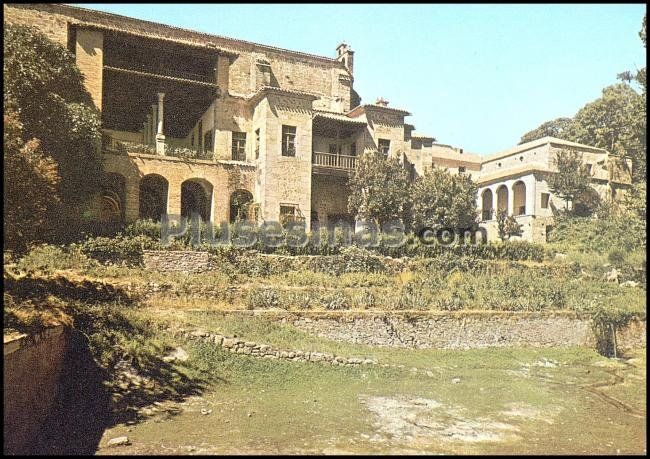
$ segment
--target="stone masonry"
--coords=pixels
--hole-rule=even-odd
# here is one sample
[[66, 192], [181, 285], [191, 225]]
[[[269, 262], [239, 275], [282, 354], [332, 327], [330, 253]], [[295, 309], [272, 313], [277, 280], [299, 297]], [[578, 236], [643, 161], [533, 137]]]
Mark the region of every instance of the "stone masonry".
[[[105, 137], [102, 148], [106, 177], [104, 191], [95, 207], [98, 220], [131, 222], [139, 218], [159, 218], [162, 213], [188, 215], [195, 210], [215, 224], [241, 217], [237, 196], [248, 196], [246, 218], [258, 223], [288, 218], [305, 223], [308, 230], [314, 221], [322, 225], [332, 221], [355, 219], [347, 210], [347, 179], [353, 171], [357, 155], [377, 148], [400, 160], [415, 178], [436, 166], [471, 176], [479, 187], [477, 201], [481, 225], [487, 229], [489, 239], [497, 238], [495, 217], [499, 209], [513, 215], [524, 227], [522, 238], [543, 243], [553, 224], [553, 212], [564, 203], [548, 189], [547, 176], [555, 172], [552, 159], [560, 148], [578, 150], [592, 170], [592, 185], [604, 199], [620, 199], [631, 182], [630, 160], [617, 161], [605, 150], [548, 137], [484, 157], [436, 141], [435, 137], [417, 132], [405, 119], [410, 112], [390, 106], [385, 99], [363, 104], [354, 89], [354, 51], [344, 42], [337, 47], [335, 57], [318, 56], [67, 5], [49, 4], [4, 4], [4, 23], [32, 25], [74, 54], [88, 91], [102, 116]], [[189, 157], [178, 153], [178, 148], [193, 152]]]

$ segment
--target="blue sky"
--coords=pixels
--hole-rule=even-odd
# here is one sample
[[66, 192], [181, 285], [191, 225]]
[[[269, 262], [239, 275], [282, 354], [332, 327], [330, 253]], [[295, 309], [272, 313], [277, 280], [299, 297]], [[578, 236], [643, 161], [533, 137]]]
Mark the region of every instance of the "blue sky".
[[645, 51], [638, 35], [645, 8], [643, 4], [613, 5], [342, 5], [117, 4], [79, 4], [86, 7], [220, 35], [321, 55], [334, 57], [337, 44], [345, 40], [355, 52], [354, 86], [366, 104], [381, 96], [390, 101], [390, 106], [407, 109], [414, 115], [406, 119], [421, 133], [435, 136], [438, 140], [483, 155], [502, 150], [517, 144], [521, 135], [545, 121], [562, 116], [572, 116], [586, 103], [598, 97], [605, 86], [615, 83], [617, 73], [645, 66]]

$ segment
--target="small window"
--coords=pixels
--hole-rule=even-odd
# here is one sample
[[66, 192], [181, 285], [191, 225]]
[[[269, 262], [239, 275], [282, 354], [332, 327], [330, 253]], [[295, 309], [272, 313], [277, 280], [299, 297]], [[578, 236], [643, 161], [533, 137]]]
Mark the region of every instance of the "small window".
[[255, 158], [258, 159], [259, 159], [260, 142], [260, 129], [256, 129], [258, 130], [255, 130]]
[[503, 166], [502, 165], [502, 163], [500, 162], [496, 165], [499, 167]]
[[335, 144], [329, 144], [329, 150], [328, 150], [330, 154], [337, 154], [339, 150], [338, 151], [338, 146]]
[[356, 142], [353, 142], [350, 146], [350, 155], [352, 156], [356, 156]]
[[463, 154], [464, 153], [464, 149], [462, 148], [459, 149], [459, 154]]
[[298, 206], [292, 205], [287, 204], [285, 205], [280, 205], [280, 223], [283, 225], [289, 222], [296, 221], [296, 207]]
[[282, 125], [282, 156], [286, 156], [295, 157], [296, 153], [296, 127], [292, 126]]
[[466, 167], [464, 166], [459, 166], [458, 171], [460, 173], [465, 173], [466, 171]]
[[246, 161], [246, 150], [245, 152], [246, 144], [246, 132], [232, 132], [232, 160], [242, 161]]
[[593, 173], [592, 172], [592, 167], [593, 165], [589, 163], [586, 164], [586, 169], [589, 174]]
[[207, 130], [204, 135], [203, 148], [204, 153], [208, 153], [212, 152], [213, 146], [213, 131], [211, 130]]
[[191, 146], [193, 147], [195, 143], [195, 135], [196, 134], [192, 133], [190, 143]]
[[388, 156], [390, 149], [390, 140], [384, 139], [378, 139], [378, 148], [379, 152], [386, 156]]
[[521, 155], [519, 158], [520, 161], [523, 161], [524, 159], [523, 155], [522, 157]]
[[546, 209], [549, 207], [550, 195], [549, 193], [541, 193], [541, 208]]

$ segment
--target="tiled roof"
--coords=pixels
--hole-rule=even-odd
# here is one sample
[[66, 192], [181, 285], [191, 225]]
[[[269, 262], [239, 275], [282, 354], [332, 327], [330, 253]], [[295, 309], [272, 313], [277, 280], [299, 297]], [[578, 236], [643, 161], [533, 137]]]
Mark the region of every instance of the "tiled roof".
[[488, 156], [484, 158], [484, 162], [495, 160], [505, 157], [546, 144], [552, 144], [578, 148], [591, 150], [600, 153], [606, 154], [608, 152], [603, 149], [570, 141], [548, 136], [533, 141], [524, 143], [517, 146]]
[[205, 47], [217, 48], [227, 52], [236, 53], [240, 51], [262, 51], [266, 50], [276, 52], [289, 53], [296, 56], [318, 60], [325, 63], [339, 67], [343, 67], [342, 63], [333, 58], [295, 51], [267, 45], [182, 28], [178, 27], [90, 9], [75, 6], [59, 4], [11, 4], [11, 8], [21, 8], [38, 10], [68, 16], [75, 19], [74, 23], [78, 24], [98, 27], [151, 38], [158, 38], [185, 44], [193, 44]]
[[250, 95], [247, 99], [250, 101], [255, 101], [262, 98], [266, 93], [275, 93], [293, 96], [297, 96], [305, 98], [311, 98], [314, 100], [321, 97], [317, 94], [311, 93], [303, 91], [288, 89], [281, 88], [269, 86], [261, 86], [257, 91]]
[[391, 111], [397, 113], [407, 116], [411, 115], [411, 113], [405, 110], [394, 108], [373, 104], [365, 104], [354, 108], [347, 113], [348, 116], [357, 116], [358, 114], [365, 113], [367, 109], [374, 110]]
[[367, 121], [361, 120], [358, 118], [351, 118], [341, 114], [337, 114], [329, 112], [316, 111], [314, 115], [315, 116], [347, 123], [357, 124], [361, 125], [365, 125]]

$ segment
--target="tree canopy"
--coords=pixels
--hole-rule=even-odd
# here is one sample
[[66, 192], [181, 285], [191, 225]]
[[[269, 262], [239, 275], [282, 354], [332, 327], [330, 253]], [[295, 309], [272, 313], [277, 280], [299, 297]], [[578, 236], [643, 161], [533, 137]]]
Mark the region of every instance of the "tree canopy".
[[584, 193], [590, 185], [590, 174], [579, 153], [574, 150], [561, 150], [557, 152], [553, 161], [557, 172], [549, 175], [548, 179], [548, 183], [550, 190], [564, 200], [568, 210], [568, 203], [573, 202], [576, 198]]
[[396, 158], [387, 157], [377, 151], [365, 151], [357, 160], [357, 165], [349, 181], [351, 193], [348, 199], [348, 209], [352, 216], [372, 221], [380, 225], [392, 220], [398, 220], [404, 218], [404, 212], [409, 196], [409, 181], [407, 172]]
[[26, 142], [22, 139], [22, 126], [15, 111], [7, 110], [4, 115], [4, 148], [3, 155], [5, 171], [3, 179], [4, 229], [4, 248], [20, 252], [26, 249], [30, 242], [46, 239], [49, 226], [47, 221], [58, 206], [57, 186], [60, 179], [58, 174], [56, 162], [41, 151], [39, 140], [33, 139]]
[[4, 24], [4, 107], [15, 111], [22, 125], [22, 139], [38, 139], [40, 146], [57, 164], [60, 180], [57, 187], [57, 193], [62, 203], [60, 215], [79, 216], [81, 208], [98, 189], [102, 169], [98, 148], [101, 123], [100, 116], [83, 84], [83, 77], [76, 65], [74, 56], [62, 46], [49, 40], [45, 35], [31, 27]]
[[434, 168], [417, 178], [412, 187], [411, 193], [413, 202], [412, 207], [414, 224], [416, 228], [426, 227], [456, 229], [468, 228], [476, 222], [477, 214], [476, 198], [477, 194], [477, 185], [465, 174], [453, 175], [448, 171], [440, 168]]

